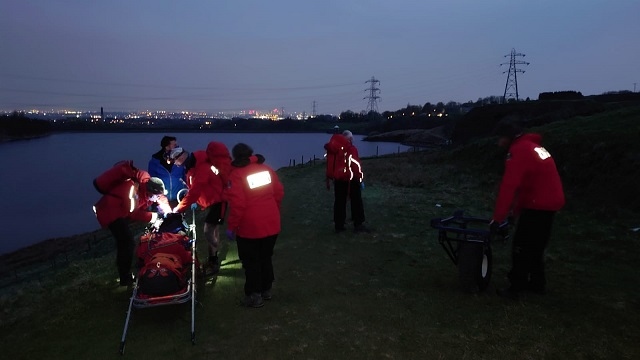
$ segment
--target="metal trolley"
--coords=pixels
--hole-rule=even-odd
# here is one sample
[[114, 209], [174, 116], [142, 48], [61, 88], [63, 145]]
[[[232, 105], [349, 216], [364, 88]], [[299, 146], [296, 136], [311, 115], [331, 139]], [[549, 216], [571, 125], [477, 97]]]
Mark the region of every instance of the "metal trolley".
[[438, 240], [442, 247], [458, 269], [460, 284], [463, 291], [471, 293], [475, 293], [485, 290], [489, 284], [491, 278], [493, 262], [491, 244], [493, 240], [501, 240], [505, 243], [508, 239], [509, 222], [505, 221], [497, 226], [495, 231], [489, 231], [490, 219], [464, 216], [464, 211], [456, 210], [451, 217], [443, 218], [435, 218], [431, 220], [430, 226], [439, 231]]
[[[119, 349], [120, 354], [124, 356], [126, 341], [126, 337], [133, 308], [147, 308], [166, 305], [183, 304], [189, 302], [191, 303], [191, 341], [194, 346], [196, 342], [195, 333], [195, 315], [196, 293], [196, 285], [198, 273], [196, 249], [196, 216], [194, 211], [193, 214], [192, 223], [188, 228], [188, 232], [190, 237], [189, 246], [191, 253], [191, 259], [190, 270], [188, 273], [186, 286], [181, 290], [176, 293], [168, 294], [164, 296], [156, 296], [152, 297], [146, 296], [142, 296], [139, 292], [139, 279], [137, 276], [133, 287], [133, 292], [129, 302], [129, 307], [127, 312]], [[182, 193], [178, 193], [179, 199]]]

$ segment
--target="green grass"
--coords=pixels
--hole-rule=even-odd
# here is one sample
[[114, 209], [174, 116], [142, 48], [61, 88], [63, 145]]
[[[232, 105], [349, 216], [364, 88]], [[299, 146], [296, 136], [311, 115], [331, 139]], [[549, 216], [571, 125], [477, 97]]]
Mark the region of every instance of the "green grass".
[[[216, 282], [200, 285], [196, 313], [196, 345], [190, 345], [190, 307], [183, 305], [133, 310], [125, 357], [139, 359], [492, 359], [634, 359], [640, 357], [640, 282], [636, 263], [640, 254], [639, 235], [629, 230], [640, 225], [635, 208], [619, 204], [599, 210], [577, 204], [590, 203], [581, 197], [594, 179], [566, 174], [573, 181], [567, 190], [569, 205], [557, 215], [547, 258], [549, 292], [546, 296], [528, 295], [516, 303], [495, 296], [495, 288], [506, 284], [505, 277], [510, 265], [510, 243], [493, 244], [494, 262], [492, 283], [485, 293], [470, 295], [460, 292], [456, 268], [437, 241], [437, 232], [429, 227], [430, 218], [447, 216], [457, 209], [465, 209], [469, 215], [490, 217], [500, 176], [501, 155], [487, 139], [451, 153], [414, 153], [364, 160], [366, 187], [363, 194], [368, 225], [376, 230], [373, 234], [333, 233], [332, 215], [333, 194], [324, 188], [323, 167], [288, 168], [278, 171], [286, 188], [282, 214], [283, 228], [273, 257], [276, 274], [272, 300], [259, 310], [238, 307], [244, 278], [233, 243], [227, 243], [222, 270]], [[116, 286], [113, 253], [96, 259], [80, 261], [40, 282], [24, 283], [1, 296], [0, 347], [7, 359], [116, 359], [130, 293]], [[588, 131], [572, 131], [574, 123], [555, 123], [539, 129], [549, 133], [550, 147], [560, 166], [572, 166], [580, 147], [572, 142], [571, 133], [587, 137]], [[638, 116], [630, 113], [626, 118], [628, 126], [615, 125], [603, 141], [616, 148], [633, 139], [624, 135]], [[590, 125], [598, 135], [597, 125], [620, 118], [619, 112], [608, 117], [573, 119]], [[638, 150], [631, 142], [626, 149]]]

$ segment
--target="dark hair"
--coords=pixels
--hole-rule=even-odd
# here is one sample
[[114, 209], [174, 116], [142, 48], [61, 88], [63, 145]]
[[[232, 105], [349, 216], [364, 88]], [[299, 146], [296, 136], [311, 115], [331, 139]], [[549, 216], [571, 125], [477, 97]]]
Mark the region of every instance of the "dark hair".
[[249, 146], [246, 144], [242, 143], [238, 143], [233, 147], [232, 151], [232, 155], [234, 159], [235, 160], [245, 158], [249, 158], [252, 154], [253, 156], [253, 149]]
[[164, 148], [169, 145], [171, 141], [175, 141], [177, 140], [176, 137], [170, 136], [165, 136], [161, 139], [161, 143], [160, 144], [162, 148]]
[[494, 130], [494, 134], [499, 137], [506, 137], [512, 139], [519, 135], [523, 133], [523, 127], [517, 122], [499, 122]]

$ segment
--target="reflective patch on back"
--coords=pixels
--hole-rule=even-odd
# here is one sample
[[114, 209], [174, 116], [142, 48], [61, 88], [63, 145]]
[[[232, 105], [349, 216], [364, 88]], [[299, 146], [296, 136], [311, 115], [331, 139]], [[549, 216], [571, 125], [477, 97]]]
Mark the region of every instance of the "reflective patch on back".
[[540, 158], [540, 159], [544, 160], [551, 157], [550, 153], [543, 147], [536, 147], [534, 149]]
[[250, 189], [258, 188], [259, 187], [270, 184], [271, 183], [271, 179], [269, 171], [263, 171], [258, 173], [257, 173], [247, 176], [247, 180]]

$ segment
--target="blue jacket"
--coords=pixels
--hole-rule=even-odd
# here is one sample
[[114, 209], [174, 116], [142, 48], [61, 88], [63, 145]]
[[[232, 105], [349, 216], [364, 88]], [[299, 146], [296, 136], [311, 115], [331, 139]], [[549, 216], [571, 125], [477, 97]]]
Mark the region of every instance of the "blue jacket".
[[153, 155], [148, 164], [148, 172], [151, 177], [158, 177], [163, 181], [168, 194], [166, 195], [169, 201], [173, 202], [177, 202], [177, 193], [182, 189], [186, 189], [187, 187], [185, 181], [185, 170], [184, 166], [179, 166], [166, 164], [166, 161], [163, 157], [163, 150]]

